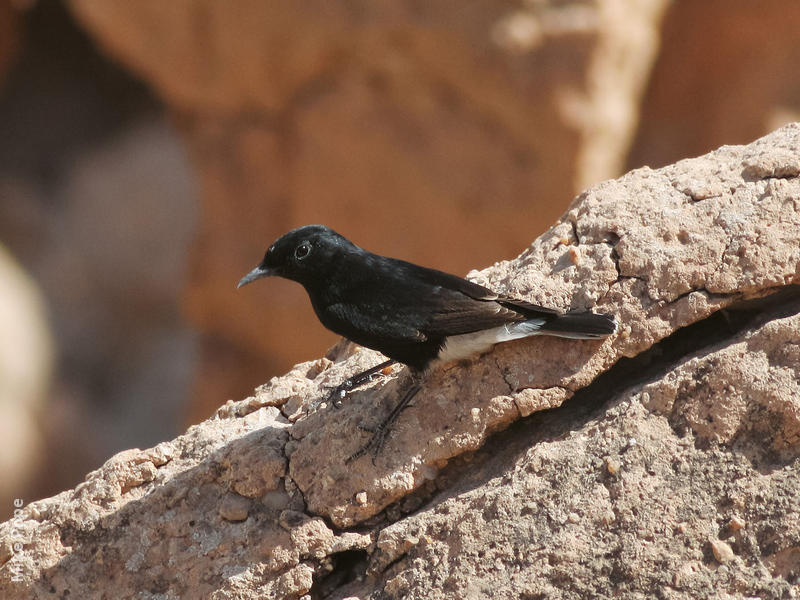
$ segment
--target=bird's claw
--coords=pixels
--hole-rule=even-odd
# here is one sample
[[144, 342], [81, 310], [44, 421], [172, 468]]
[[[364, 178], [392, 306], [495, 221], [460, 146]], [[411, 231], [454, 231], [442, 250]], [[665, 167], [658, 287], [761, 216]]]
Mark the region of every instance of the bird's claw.
[[345, 464], [348, 464], [364, 455], [368, 453], [371, 455], [371, 460], [374, 466], [377, 456], [384, 445], [389, 432], [388, 427], [379, 427], [372, 429], [363, 426], [359, 426], [360, 429], [372, 433], [372, 435], [367, 443], [345, 460]]
[[346, 382], [342, 384], [331, 389], [326, 398], [326, 401], [332, 404], [337, 409], [342, 407], [344, 398], [346, 397], [348, 392], [351, 388], [345, 385]]
[[[372, 381], [375, 375], [370, 374], [365, 377], [351, 378], [344, 380], [341, 384], [331, 387], [325, 398], [325, 402], [332, 404], [335, 408], [341, 408], [343, 405], [343, 401], [347, 396], [350, 391], [356, 387]], [[321, 400], [315, 404], [321, 404]]]
[[331, 404], [337, 408], [341, 408], [344, 399], [350, 391], [371, 381], [393, 363], [393, 360], [388, 360], [365, 371], [356, 374], [346, 379], [340, 384], [329, 389], [323, 400], [319, 399], [312, 404], [314, 408], [323, 402]]
[[312, 401], [309, 405], [309, 412], [317, 409], [320, 405], [324, 403], [333, 405], [337, 409], [343, 407], [343, 400], [352, 387], [347, 379], [345, 382], [336, 386], [326, 386], [327, 392], [323, 396]]

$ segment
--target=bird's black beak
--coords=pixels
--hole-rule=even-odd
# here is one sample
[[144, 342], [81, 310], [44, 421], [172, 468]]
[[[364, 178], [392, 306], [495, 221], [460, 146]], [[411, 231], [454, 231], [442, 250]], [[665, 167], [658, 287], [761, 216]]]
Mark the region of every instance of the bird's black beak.
[[259, 265], [243, 277], [237, 284], [237, 289], [258, 279], [275, 275], [277, 274], [274, 269], [263, 267]]

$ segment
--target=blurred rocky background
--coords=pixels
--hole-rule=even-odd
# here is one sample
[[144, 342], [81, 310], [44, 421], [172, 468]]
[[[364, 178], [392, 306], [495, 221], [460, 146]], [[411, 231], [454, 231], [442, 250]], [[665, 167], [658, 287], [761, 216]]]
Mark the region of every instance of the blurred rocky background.
[[259, 1], [141, 0], [0, 0], [0, 432], [3, 436], [0, 519], [12, 512], [12, 498], [33, 499], [73, 485], [115, 451], [165, 440], [298, 361], [317, 357], [337, 339], [319, 326], [300, 287], [278, 280], [236, 293], [234, 283], [258, 261], [272, 238], [302, 223], [325, 222], [367, 248], [461, 274], [516, 255], [553, 222], [581, 188], [644, 164], [656, 167], [727, 144], [743, 143], [800, 116], [800, 4], [792, 0], [675, 0], [546, 0], [425, 3], [415, 1], [267, 3]]

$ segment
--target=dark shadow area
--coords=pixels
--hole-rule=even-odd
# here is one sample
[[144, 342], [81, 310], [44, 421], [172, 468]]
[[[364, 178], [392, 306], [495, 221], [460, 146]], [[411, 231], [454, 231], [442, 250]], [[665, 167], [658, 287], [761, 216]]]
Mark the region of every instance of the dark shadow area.
[[354, 582], [360, 581], [363, 577], [368, 564], [368, 554], [366, 550], [354, 549], [332, 554], [326, 559], [330, 562], [328, 571], [323, 575], [315, 575], [314, 583], [309, 593], [312, 600], [323, 600], [335, 591], [341, 596], [345, 592], [344, 588]]

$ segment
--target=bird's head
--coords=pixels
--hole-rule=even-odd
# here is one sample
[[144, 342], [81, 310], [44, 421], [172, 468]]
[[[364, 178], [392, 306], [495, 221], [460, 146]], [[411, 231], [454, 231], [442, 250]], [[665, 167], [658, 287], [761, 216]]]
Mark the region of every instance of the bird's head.
[[330, 270], [333, 263], [343, 250], [354, 247], [348, 240], [326, 226], [320, 225], [308, 225], [293, 230], [280, 237], [269, 247], [261, 263], [239, 281], [237, 288], [264, 277], [278, 276], [299, 282], [307, 287], [325, 276]]

